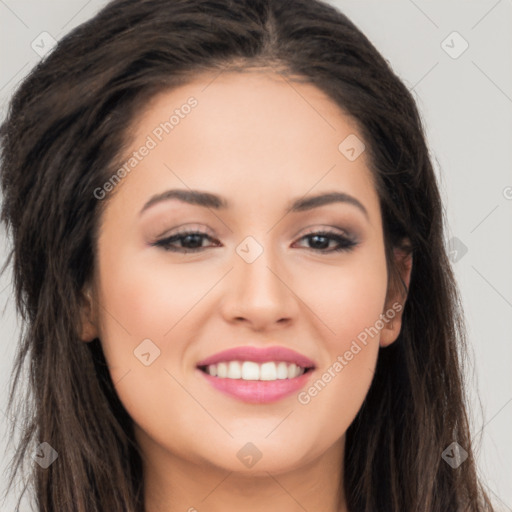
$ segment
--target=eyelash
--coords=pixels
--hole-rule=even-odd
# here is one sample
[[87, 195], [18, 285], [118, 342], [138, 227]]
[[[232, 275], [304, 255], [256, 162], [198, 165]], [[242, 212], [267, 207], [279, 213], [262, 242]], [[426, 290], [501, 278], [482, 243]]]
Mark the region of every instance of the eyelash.
[[[308, 248], [314, 252], [318, 251], [326, 254], [340, 252], [344, 251], [349, 252], [359, 243], [351, 239], [336, 232], [323, 230], [323, 231], [309, 233], [303, 236], [300, 240], [318, 236], [337, 241], [341, 246], [331, 250]], [[160, 247], [167, 251], [182, 253], [196, 253], [208, 248], [206, 247], [202, 247], [190, 249], [173, 247], [170, 245], [174, 242], [182, 240], [188, 236], [193, 235], [198, 235], [213, 240], [213, 238], [206, 233], [198, 231], [183, 231], [166, 238], [157, 241], [151, 244], [153, 246]]]

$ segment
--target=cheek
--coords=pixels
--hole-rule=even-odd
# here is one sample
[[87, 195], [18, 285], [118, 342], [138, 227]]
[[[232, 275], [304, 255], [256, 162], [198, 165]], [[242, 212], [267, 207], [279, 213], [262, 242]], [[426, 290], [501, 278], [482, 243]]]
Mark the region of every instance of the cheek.
[[173, 404], [168, 402], [170, 391], [176, 386], [166, 369], [175, 374], [170, 361], [180, 361], [183, 347], [179, 342], [179, 336], [174, 337], [175, 343], [164, 348], [165, 335], [177, 324], [173, 331], [179, 331], [180, 325], [179, 320], [190, 307], [178, 279], [169, 282], [155, 267], [139, 263], [136, 257], [128, 251], [117, 253], [110, 245], [101, 256], [98, 276], [100, 284], [100, 339], [113, 383], [120, 400], [132, 418], [149, 429], [156, 424], [172, 424], [173, 416], [164, 411], [173, 411]]
[[329, 272], [317, 273], [309, 295], [308, 304], [320, 320], [321, 329], [325, 353], [315, 379], [311, 383], [298, 397], [299, 403], [309, 411], [306, 421], [314, 423], [314, 418], [332, 415], [332, 411], [338, 411], [335, 422], [326, 423], [333, 437], [346, 430], [355, 417], [363, 402], [372, 381], [379, 348], [380, 330], [382, 326], [381, 316], [384, 307], [387, 288], [387, 273], [384, 253], [377, 248], [360, 253], [361, 258], [354, 258], [348, 265], [332, 268]]
[[183, 293], [172, 292], [176, 282], [171, 287], [152, 267], [138, 262], [134, 253], [127, 249], [117, 250], [114, 243], [100, 247], [98, 272], [99, 296], [100, 339], [114, 384], [124, 379], [143, 382], [143, 386], [135, 388], [133, 399], [137, 400], [137, 393], [151, 387], [155, 373], [162, 370], [162, 351], [165, 335], [183, 314]]
[[149, 261], [142, 256], [127, 251], [116, 258], [114, 252], [106, 252], [100, 269], [101, 297], [106, 311], [101, 312], [104, 319], [103, 334], [106, 339], [110, 338], [108, 330], [113, 329], [119, 332], [119, 328], [123, 327], [125, 336], [129, 333], [133, 342], [151, 337], [157, 343], [163, 341], [165, 336], [205, 292], [189, 272], [185, 272], [177, 265], [164, 265]]
[[[324, 326], [323, 331], [331, 351], [336, 350], [345, 350], [350, 345], [350, 341], [375, 324], [383, 311], [387, 289], [387, 272], [384, 252], [380, 246], [368, 247], [349, 257], [338, 265], [327, 266], [323, 268], [319, 267], [313, 272], [301, 273], [303, 277], [299, 277], [303, 297], [307, 298], [307, 304]], [[304, 275], [314, 276], [314, 279], [304, 277]]]

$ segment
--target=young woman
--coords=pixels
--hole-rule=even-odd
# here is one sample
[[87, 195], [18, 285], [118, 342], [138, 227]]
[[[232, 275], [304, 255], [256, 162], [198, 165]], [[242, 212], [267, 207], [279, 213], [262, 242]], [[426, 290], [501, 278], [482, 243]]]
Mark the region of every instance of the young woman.
[[[1, 130], [3, 218], [13, 239], [12, 259], [18, 308], [25, 324], [13, 377], [10, 404], [26, 432], [12, 462], [12, 479], [27, 466], [38, 511], [259, 511], [392, 512], [492, 511], [478, 479], [468, 425], [460, 362], [465, 340], [457, 290], [444, 245], [443, 209], [417, 109], [411, 95], [366, 37], [341, 13], [321, 1], [238, 0], [116, 0], [63, 39], [19, 86]], [[25, 364], [29, 371], [29, 385], [22, 410], [14, 409]]]

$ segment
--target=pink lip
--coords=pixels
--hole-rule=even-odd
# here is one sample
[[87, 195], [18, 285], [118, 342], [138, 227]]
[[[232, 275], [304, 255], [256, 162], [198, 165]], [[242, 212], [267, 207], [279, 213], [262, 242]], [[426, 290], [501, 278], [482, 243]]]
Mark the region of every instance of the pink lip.
[[304, 387], [314, 372], [309, 371], [298, 377], [291, 379], [286, 379], [271, 381], [256, 381], [237, 379], [220, 378], [212, 376], [198, 369], [197, 371], [216, 389], [221, 392], [244, 402], [255, 403], [266, 403], [275, 402], [297, 392]]
[[255, 381], [214, 377], [199, 369], [203, 367], [221, 362], [238, 361], [252, 361], [258, 363], [271, 362], [269, 361], [292, 363], [304, 368], [314, 369], [316, 365], [312, 360], [292, 350], [278, 346], [259, 348], [251, 346], [243, 346], [226, 350], [215, 354], [201, 361], [197, 365], [198, 371], [214, 388], [228, 395], [245, 402], [254, 403], [265, 403], [274, 402], [296, 392], [303, 388], [313, 372], [309, 371], [298, 377], [291, 379], [280, 379], [273, 381]]
[[298, 366], [305, 368], [315, 367], [315, 363], [305, 356], [287, 348], [278, 346], [259, 348], [251, 346], [243, 346], [226, 350], [215, 354], [197, 363], [197, 367], [207, 366], [212, 364], [216, 364], [220, 362], [237, 361], [251, 361], [259, 363], [274, 361], [278, 362], [282, 361], [290, 364], [294, 363]]

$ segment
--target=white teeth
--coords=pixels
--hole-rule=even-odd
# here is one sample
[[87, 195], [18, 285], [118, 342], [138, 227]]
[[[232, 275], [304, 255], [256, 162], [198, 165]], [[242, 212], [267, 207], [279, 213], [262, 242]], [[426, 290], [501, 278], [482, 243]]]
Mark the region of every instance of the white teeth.
[[276, 364], [273, 362], [266, 362], [261, 365], [260, 376], [260, 380], [276, 380], [277, 378], [277, 373]]
[[241, 364], [237, 361], [231, 361], [229, 363], [227, 377], [231, 379], [238, 379], [242, 378], [242, 369]]
[[293, 363], [289, 364], [285, 362], [266, 362], [261, 364], [250, 361], [231, 361], [227, 362], [221, 362], [207, 366], [206, 371], [209, 375], [220, 378], [271, 381], [296, 378], [304, 373], [305, 369]]
[[249, 361], [245, 361], [242, 365], [242, 373], [241, 378], [244, 380], [260, 380], [260, 367], [257, 363]]
[[293, 363], [288, 366], [288, 378], [290, 379], [298, 376], [300, 371], [300, 368], [296, 365]]
[[277, 379], [284, 379], [288, 378], [288, 367], [287, 363], [283, 362], [280, 362], [277, 366]]
[[223, 362], [219, 362], [217, 366], [217, 376], [221, 378], [226, 378], [227, 376], [227, 364]]

